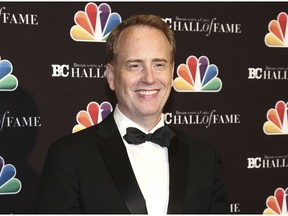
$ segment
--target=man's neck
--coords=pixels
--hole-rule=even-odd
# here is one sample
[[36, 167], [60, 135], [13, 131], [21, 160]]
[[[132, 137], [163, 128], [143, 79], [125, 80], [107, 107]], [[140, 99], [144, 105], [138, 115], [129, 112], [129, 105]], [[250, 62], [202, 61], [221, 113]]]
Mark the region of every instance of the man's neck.
[[141, 116], [141, 118], [135, 118], [128, 113], [123, 112], [121, 109], [122, 108], [118, 106], [120, 112], [132, 121], [139, 125], [140, 126], [144, 129], [149, 132], [150, 131], [158, 124], [161, 119], [162, 115], [162, 113], [160, 113], [156, 115], [155, 114], [151, 115]]

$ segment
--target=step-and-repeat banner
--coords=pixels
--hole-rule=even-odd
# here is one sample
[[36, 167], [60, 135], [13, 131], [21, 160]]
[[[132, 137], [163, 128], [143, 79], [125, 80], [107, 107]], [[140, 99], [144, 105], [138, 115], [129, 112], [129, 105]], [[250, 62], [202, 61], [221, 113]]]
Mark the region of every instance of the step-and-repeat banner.
[[116, 103], [115, 96], [110, 91], [104, 76], [105, 70], [104, 59], [105, 41], [110, 31], [122, 20], [134, 14], [157, 14], [165, 20], [176, 34], [177, 48], [174, 81], [171, 97], [165, 109], [166, 123], [181, 129], [199, 138], [218, 146], [223, 157], [225, 176], [229, 191], [231, 213], [266, 213], [282, 214], [287, 213], [288, 199], [288, 50], [288, 3], [210, 2], [79, 2], [75, 3], [57, 2], [0, 2], [0, 213], [35, 213], [39, 180], [48, 147], [55, 140], [67, 134], [71, 134], [100, 122], [112, 111]]

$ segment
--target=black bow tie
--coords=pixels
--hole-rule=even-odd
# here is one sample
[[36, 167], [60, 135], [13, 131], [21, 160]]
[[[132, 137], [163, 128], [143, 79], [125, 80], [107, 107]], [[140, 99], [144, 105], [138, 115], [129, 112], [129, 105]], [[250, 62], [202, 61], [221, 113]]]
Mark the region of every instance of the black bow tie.
[[169, 147], [171, 139], [174, 137], [174, 133], [169, 127], [165, 126], [163, 126], [155, 131], [154, 133], [150, 133], [146, 134], [136, 128], [130, 127], [129, 126], [126, 130], [127, 133], [122, 137], [130, 144], [136, 144], [136, 145], [146, 142], [144, 141], [149, 141], [158, 144], [163, 147]]

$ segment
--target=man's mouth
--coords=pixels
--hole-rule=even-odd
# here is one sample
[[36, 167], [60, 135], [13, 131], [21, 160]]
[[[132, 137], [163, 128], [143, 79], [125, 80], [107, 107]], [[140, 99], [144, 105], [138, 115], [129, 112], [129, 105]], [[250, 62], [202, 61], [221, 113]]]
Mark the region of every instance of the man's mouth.
[[150, 96], [148, 95], [153, 95], [159, 92], [159, 90], [137, 90], [136, 93], [141, 95]]

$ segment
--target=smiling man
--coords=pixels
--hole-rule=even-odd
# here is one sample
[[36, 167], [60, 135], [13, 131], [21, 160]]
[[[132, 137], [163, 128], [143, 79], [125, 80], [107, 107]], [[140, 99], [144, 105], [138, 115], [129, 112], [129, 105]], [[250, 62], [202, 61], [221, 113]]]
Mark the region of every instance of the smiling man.
[[160, 17], [152, 15], [139, 15], [131, 17], [124, 21], [110, 33], [107, 43], [106, 62], [106, 75], [109, 86], [116, 94], [118, 102], [113, 112], [99, 124], [63, 138], [51, 145], [42, 174], [39, 202], [39, 213], [80, 213], [109, 214], [142, 214], [163, 215], [169, 213], [177, 214], [186, 213], [228, 213], [229, 208], [225, 186], [222, 174], [222, 164], [215, 146], [206, 144], [175, 129], [165, 126], [163, 116], [163, 108], [170, 94], [173, 81], [174, 59], [176, 48], [174, 34]]
[[127, 117], [144, 128], [149, 131], [160, 121], [162, 110], [169, 96], [171, 90], [173, 79], [174, 62], [172, 48], [169, 41], [163, 32], [153, 27], [145, 25], [136, 25], [127, 28], [120, 33], [114, 48], [115, 54], [107, 65], [106, 73], [108, 82], [111, 89], [115, 90], [118, 101], [119, 110]]

